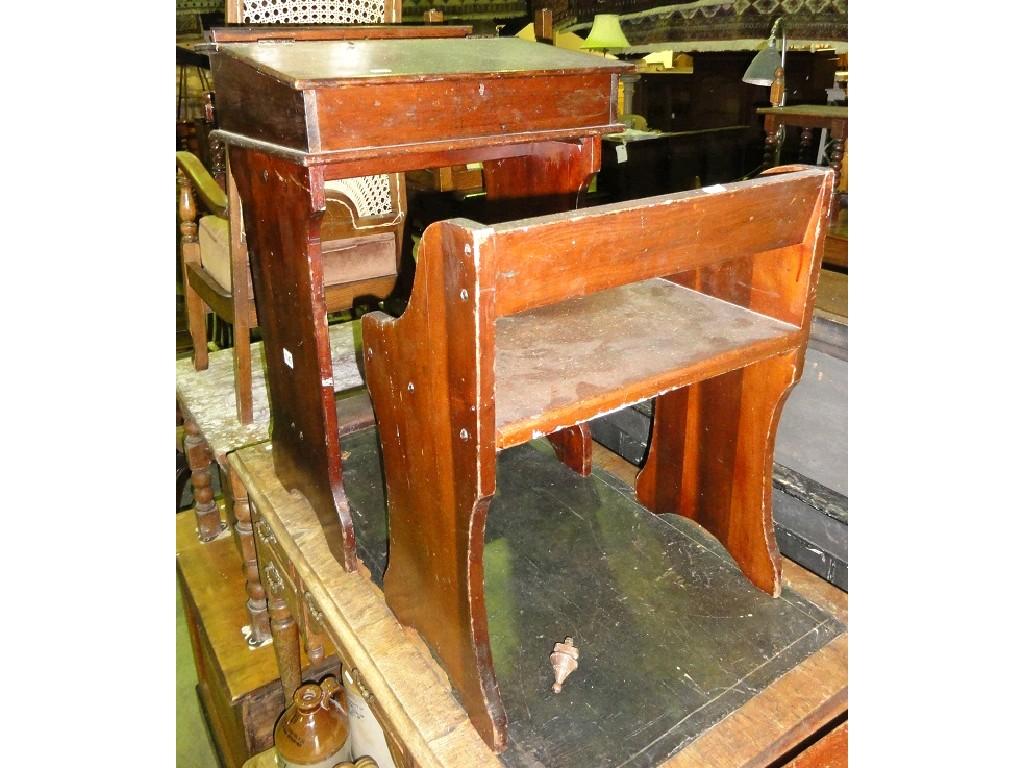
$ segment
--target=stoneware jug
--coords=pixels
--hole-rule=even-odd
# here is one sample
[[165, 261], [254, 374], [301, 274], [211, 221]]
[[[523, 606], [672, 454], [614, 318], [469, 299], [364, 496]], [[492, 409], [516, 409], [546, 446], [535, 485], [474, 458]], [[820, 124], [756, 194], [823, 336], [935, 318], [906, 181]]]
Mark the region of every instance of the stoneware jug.
[[335, 678], [329, 676], [320, 684], [304, 684], [295, 691], [292, 704], [283, 714], [275, 727], [274, 738], [278, 765], [282, 768], [331, 768], [340, 762], [350, 760], [349, 727], [344, 691]]

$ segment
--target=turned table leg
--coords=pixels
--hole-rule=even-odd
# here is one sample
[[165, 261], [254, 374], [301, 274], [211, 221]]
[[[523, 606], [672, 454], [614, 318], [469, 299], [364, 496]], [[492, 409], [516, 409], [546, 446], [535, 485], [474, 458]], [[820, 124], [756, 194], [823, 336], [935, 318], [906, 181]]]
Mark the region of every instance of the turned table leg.
[[842, 163], [845, 150], [845, 133], [834, 132], [833, 137], [833, 144], [830, 159], [830, 166], [833, 170], [835, 175], [829, 211], [830, 221], [834, 221], [838, 210], [839, 192], [842, 169]]
[[813, 159], [810, 157], [811, 149], [811, 143], [813, 136], [813, 128], [808, 127], [804, 127], [801, 131], [800, 143], [798, 155], [799, 162], [804, 163], [809, 163]]
[[281, 576], [273, 562], [268, 562], [263, 569], [263, 575], [267, 581], [266, 588], [269, 595], [268, 603], [270, 620], [270, 628], [286, 703], [291, 701], [294, 693], [301, 684], [301, 665], [298, 626], [284, 598], [284, 584]]
[[311, 666], [315, 667], [323, 662], [325, 654], [325, 637], [322, 626], [323, 615], [312, 596], [309, 592], [304, 592], [304, 602], [302, 609], [304, 616], [303, 626], [304, 626], [303, 638], [305, 650]]
[[191, 475], [195, 503], [194, 510], [196, 518], [198, 535], [201, 541], [207, 542], [216, 538], [223, 529], [213, 492], [211, 471], [212, 461], [209, 448], [194, 419], [188, 418], [185, 421], [185, 431], [184, 450]]
[[246, 580], [247, 608], [250, 618], [250, 631], [247, 641], [250, 646], [256, 647], [269, 641], [271, 637], [266, 593], [260, 580], [252, 518], [252, 510], [246, 489], [238, 474], [228, 468], [228, 474], [237, 541], [242, 560], [242, 569]]

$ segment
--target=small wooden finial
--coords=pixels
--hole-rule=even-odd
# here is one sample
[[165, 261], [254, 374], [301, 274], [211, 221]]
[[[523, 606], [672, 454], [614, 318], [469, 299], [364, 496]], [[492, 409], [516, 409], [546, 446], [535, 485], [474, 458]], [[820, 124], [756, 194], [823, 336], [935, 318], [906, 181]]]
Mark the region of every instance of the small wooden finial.
[[775, 107], [782, 106], [784, 101], [785, 84], [784, 69], [780, 66], [775, 69], [773, 82], [770, 91], [770, 102]]
[[574, 646], [572, 637], [566, 637], [565, 642], [555, 644], [554, 649], [549, 658], [554, 670], [555, 680], [552, 689], [557, 695], [562, 689], [562, 685], [566, 679], [578, 666], [579, 650]]

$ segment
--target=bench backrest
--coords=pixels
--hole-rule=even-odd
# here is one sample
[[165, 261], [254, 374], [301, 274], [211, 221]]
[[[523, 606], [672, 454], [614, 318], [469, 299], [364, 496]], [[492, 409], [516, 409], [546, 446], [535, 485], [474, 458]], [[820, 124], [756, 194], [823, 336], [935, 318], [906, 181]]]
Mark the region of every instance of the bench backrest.
[[810, 319], [805, 309], [816, 277], [827, 220], [827, 207], [833, 177], [832, 170], [813, 167], [789, 168], [750, 180], [484, 227], [468, 220], [450, 220], [447, 225], [468, 230], [466, 239], [475, 240], [492, 255], [493, 269], [481, 269], [481, 275], [494, 274], [494, 316], [505, 316], [652, 277], [665, 277], [800, 326]]

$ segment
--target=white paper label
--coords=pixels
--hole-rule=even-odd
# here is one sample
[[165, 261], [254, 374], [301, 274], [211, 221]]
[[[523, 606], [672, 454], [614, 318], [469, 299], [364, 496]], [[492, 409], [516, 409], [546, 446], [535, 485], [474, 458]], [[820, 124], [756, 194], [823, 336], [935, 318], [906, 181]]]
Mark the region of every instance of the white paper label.
[[627, 163], [627, 148], [625, 144], [617, 144], [616, 148], [617, 164]]
[[282, 348], [283, 354], [283, 359], [285, 364], [290, 368], [294, 368], [293, 360], [293, 356], [291, 352], [286, 348]]

